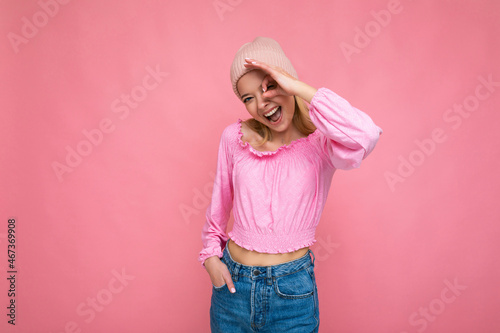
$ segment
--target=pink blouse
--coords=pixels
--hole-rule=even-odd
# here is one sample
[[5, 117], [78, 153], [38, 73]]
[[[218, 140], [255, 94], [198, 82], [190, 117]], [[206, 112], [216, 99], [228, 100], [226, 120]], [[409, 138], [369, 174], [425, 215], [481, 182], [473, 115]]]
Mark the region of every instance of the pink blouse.
[[[335, 169], [347, 170], [360, 167], [360, 162], [370, 154], [383, 131], [372, 120], [368, 115], [349, 104], [346, 100], [327, 88], [320, 88], [315, 94], [309, 106], [309, 115], [317, 129], [308, 136], [293, 141], [288, 145], [283, 145], [275, 151], [258, 151], [248, 143], [241, 140], [241, 119], [225, 128], [221, 136], [219, 148], [216, 173], [211, 201], [206, 212], [206, 221], [202, 230], [202, 239], [203, 247], [198, 259], [203, 266], [206, 259], [212, 256], [222, 257], [222, 250], [229, 238], [245, 249], [266, 253], [283, 253], [290, 252], [312, 245], [315, 241], [315, 231], [325, 204]], [[233, 229], [227, 234], [226, 229], [232, 208], [234, 219]]]

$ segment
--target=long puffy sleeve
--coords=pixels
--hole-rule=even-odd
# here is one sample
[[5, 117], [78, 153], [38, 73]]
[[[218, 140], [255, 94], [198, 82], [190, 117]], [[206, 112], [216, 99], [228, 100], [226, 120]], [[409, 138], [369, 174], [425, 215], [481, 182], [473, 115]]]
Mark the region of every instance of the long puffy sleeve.
[[357, 168], [359, 168], [362, 160], [367, 157], [374, 148], [383, 130], [375, 124], [367, 114], [354, 107], [346, 100], [327, 88], [319, 88], [311, 101], [309, 109], [309, 114], [312, 121], [322, 134], [321, 137], [321, 147], [323, 151], [329, 158], [335, 168], [347, 170]]
[[232, 173], [233, 165], [232, 152], [234, 148], [234, 141], [231, 135], [232, 129], [231, 125], [226, 127], [221, 136], [218, 153], [216, 173], [213, 188], [211, 201], [206, 211], [206, 220], [202, 230], [201, 239], [202, 237], [203, 248], [199, 255], [198, 260], [204, 265], [205, 260], [210, 257], [216, 255], [220, 258], [222, 257], [222, 248], [228, 240], [226, 229], [233, 203], [233, 196]]

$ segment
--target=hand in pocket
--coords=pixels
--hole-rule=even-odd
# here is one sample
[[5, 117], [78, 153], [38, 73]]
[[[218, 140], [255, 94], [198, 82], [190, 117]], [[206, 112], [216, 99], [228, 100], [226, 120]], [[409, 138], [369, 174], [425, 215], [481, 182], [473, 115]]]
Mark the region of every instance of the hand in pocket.
[[232, 293], [236, 292], [230, 273], [226, 265], [220, 260], [218, 256], [213, 256], [205, 260], [205, 267], [210, 277], [212, 284], [215, 288], [221, 288], [226, 284], [229, 290]]

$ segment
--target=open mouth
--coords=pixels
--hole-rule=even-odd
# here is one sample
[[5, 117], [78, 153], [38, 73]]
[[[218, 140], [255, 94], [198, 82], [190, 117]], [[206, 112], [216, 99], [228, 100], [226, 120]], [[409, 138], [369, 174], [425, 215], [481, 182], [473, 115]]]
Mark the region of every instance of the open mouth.
[[268, 119], [271, 124], [276, 124], [280, 122], [282, 117], [282, 113], [281, 106], [274, 108], [273, 110], [266, 115], [265, 114], [266, 119]]

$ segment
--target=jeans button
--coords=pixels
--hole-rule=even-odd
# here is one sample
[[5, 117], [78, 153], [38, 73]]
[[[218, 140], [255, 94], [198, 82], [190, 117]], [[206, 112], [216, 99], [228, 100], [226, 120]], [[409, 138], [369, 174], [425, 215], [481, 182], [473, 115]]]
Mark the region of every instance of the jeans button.
[[256, 276], [260, 275], [260, 271], [258, 270], [254, 270], [253, 275]]

